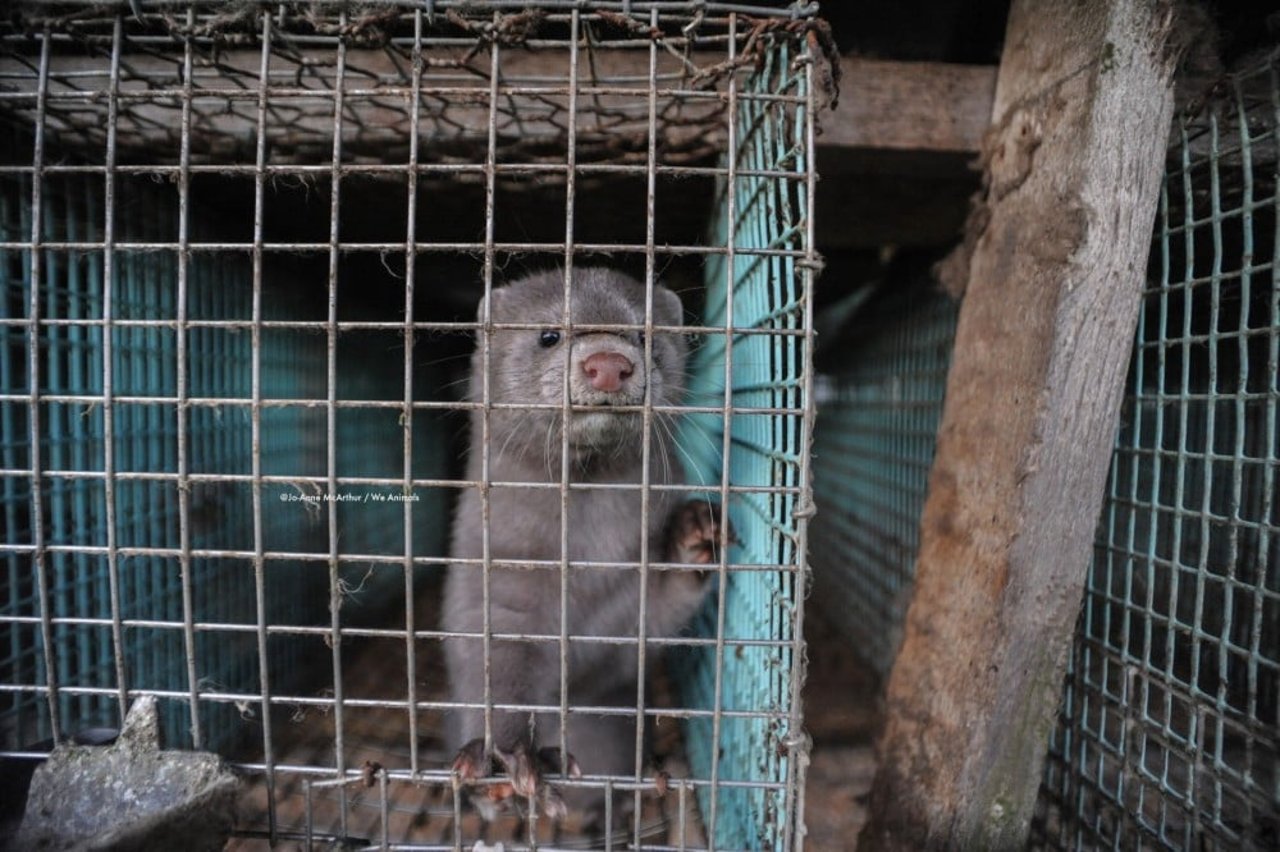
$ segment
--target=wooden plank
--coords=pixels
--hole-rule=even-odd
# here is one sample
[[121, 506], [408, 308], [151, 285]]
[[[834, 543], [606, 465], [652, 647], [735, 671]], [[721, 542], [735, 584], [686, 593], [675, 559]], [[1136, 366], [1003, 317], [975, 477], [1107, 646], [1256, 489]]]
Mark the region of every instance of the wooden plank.
[[900, 653], [890, 679], [870, 823], [861, 838], [863, 849], [1011, 849], [1023, 847], [1038, 789], [1090, 556], [1139, 303], [1171, 111], [1170, 3], [1145, 0], [1014, 0], [994, 104], [995, 126], [985, 147], [988, 186], [985, 206], [971, 223], [971, 255], [954, 265], [968, 274], [939, 440], [923, 517], [916, 584]]
[[816, 201], [816, 240], [823, 252], [877, 248], [888, 245], [931, 248], [948, 246], [959, 240], [971, 196], [978, 188], [978, 173], [972, 165], [991, 120], [996, 76], [995, 67], [923, 62], [895, 62], [844, 56], [841, 60], [841, 96], [838, 108], [821, 113], [817, 147], [818, 169], [824, 180]]
[[816, 141], [820, 147], [844, 147], [904, 151], [937, 152], [977, 152], [991, 121], [997, 71], [996, 67], [924, 62], [892, 62], [844, 56], [841, 61], [841, 98], [837, 108], [821, 116], [821, 134]]

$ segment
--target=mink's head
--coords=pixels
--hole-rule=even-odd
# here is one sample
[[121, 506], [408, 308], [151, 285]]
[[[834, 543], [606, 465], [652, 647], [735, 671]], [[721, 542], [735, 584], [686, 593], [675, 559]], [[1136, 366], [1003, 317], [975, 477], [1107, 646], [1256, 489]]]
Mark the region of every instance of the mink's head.
[[[565, 323], [565, 277], [562, 271], [538, 273], [493, 290], [488, 316], [492, 323], [520, 323], [528, 328], [492, 330], [489, 339], [488, 400], [500, 404], [543, 404], [556, 408], [494, 410], [491, 414], [490, 444], [500, 455], [523, 459], [528, 453], [536, 453], [535, 465], [558, 459], [561, 447], [561, 421], [566, 392], [570, 405], [600, 407], [605, 410], [571, 412], [567, 437], [570, 451], [581, 465], [600, 460], [629, 461], [640, 457], [646, 389], [653, 405], [677, 405], [683, 396], [687, 346], [682, 332], [654, 332], [651, 344], [652, 360], [646, 365], [644, 331], [647, 293], [645, 285], [625, 274], [605, 268], [574, 269], [567, 327]], [[682, 325], [682, 305], [675, 293], [656, 283], [652, 289], [652, 326], [671, 327]], [[484, 330], [480, 330], [472, 366], [471, 399], [484, 400]], [[609, 411], [610, 406], [629, 406], [632, 410]], [[486, 307], [482, 300], [478, 313], [483, 322]], [[605, 330], [595, 326], [631, 326]], [[670, 416], [654, 412], [654, 418]]]

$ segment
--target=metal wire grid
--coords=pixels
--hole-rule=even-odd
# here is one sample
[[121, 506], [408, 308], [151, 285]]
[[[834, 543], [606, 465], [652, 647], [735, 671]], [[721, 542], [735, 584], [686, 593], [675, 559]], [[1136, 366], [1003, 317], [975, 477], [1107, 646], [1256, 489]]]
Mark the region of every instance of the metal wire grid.
[[[194, 682], [198, 693], [254, 692], [259, 681], [255, 650], [216, 625], [251, 625], [256, 605], [243, 562], [217, 551], [252, 545], [253, 524], [248, 489], [226, 476], [249, 476], [252, 432], [246, 412], [221, 404], [248, 395], [252, 357], [250, 336], [220, 325], [249, 314], [249, 267], [241, 256], [187, 264], [186, 318], [201, 325], [185, 328], [185, 355], [179, 358], [177, 332], [177, 313], [179, 258], [169, 253], [118, 252], [111, 287], [116, 317], [111, 343], [113, 389], [123, 399], [113, 409], [119, 613], [112, 612], [107, 548], [102, 264], [100, 252], [43, 251], [39, 353], [42, 481], [52, 634], [61, 717], [78, 728], [118, 724], [116, 641], [132, 688], [170, 695], [160, 706], [171, 744], [229, 749], [244, 724], [236, 703], [201, 703], [199, 715], [174, 697]], [[6, 708], [5, 739], [15, 749], [51, 736], [53, 723], [31, 685], [47, 683], [40, 645], [37, 590], [20, 549], [6, 548], [9, 574], [3, 611], [11, 635], [4, 687], [13, 704]], [[14, 475], [31, 464], [30, 399], [30, 358], [28, 335], [19, 323], [5, 324], [3, 350], [6, 543], [30, 543], [31, 476]], [[102, 239], [104, 205], [100, 186], [79, 175], [44, 184], [41, 230], [57, 239]], [[323, 432], [306, 426], [304, 409], [283, 407], [265, 412], [261, 441], [268, 472], [284, 477], [315, 467], [323, 452]], [[297, 366], [324, 356], [320, 342], [295, 335], [265, 340], [259, 358], [270, 395], [314, 398], [317, 387]], [[326, 599], [296, 594], [298, 563], [281, 563], [268, 577], [268, 623], [306, 624]], [[143, 240], [178, 216], [174, 197], [146, 186], [130, 193], [124, 233]], [[4, 250], [5, 320], [26, 317], [32, 301], [33, 253]], [[24, 176], [0, 184], [0, 233], [15, 242], [32, 233], [30, 180]], [[278, 552], [301, 551], [317, 526], [304, 510], [270, 513], [264, 521], [264, 539]], [[283, 687], [301, 657], [297, 643], [281, 642], [273, 653]], [[196, 215], [191, 234], [199, 239], [213, 218]], [[343, 528], [368, 540], [377, 533], [353, 521]], [[181, 412], [168, 397], [205, 400]], [[190, 571], [190, 601], [184, 600], [184, 571]], [[184, 642], [193, 649], [192, 668], [186, 669]], [[177, 391], [181, 369], [186, 392]]]
[[[101, 554], [81, 550], [50, 553], [54, 618], [97, 617], [97, 624], [60, 621], [54, 629], [56, 681], [102, 688], [102, 693], [62, 694], [61, 712], [80, 727], [110, 724], [115, 718], [110, 686], [113, 670], [106, 572]], [[102, 330], [90, 322], [50, 327], [43, 341], [41, 367], [50, 394], [102, 395]], [[102, 410], [49, 400], [44, 405], [41, 453], [52, 469], [78, 473], [91, 472], [104, 453]], [[72, 476], [49, 478], [45, 515], [49, 538], [72, 547], [91, 548], [105, 539], [104, 494], [101, 478]], [[128, 479], [118, 484], [119, 500], [133, 508], [117, 519], [120, 545], [177, 547], [176, 492], [148, 479]], [[101, 294], [90, 282], [101, 280], [101, 257], [51, 253], [43, 258], [46, 270], [42, 309], [49, 315], [86, 321], [101, 316]], [[173, 336], [158, 328], [128, 328], [115, 335], [113, 373], [123, 393], [146, 394], [146, 386], [174, 386]], [[173, 410], [133, 405], [119, 408], [114, 452], [142, 474], [174, 469]], [[162, 566], [162, 557], [140, 556], [121, 563], [122, 620], [181, 620], [181, 588]], [[160, 285], [176, 273], [173, 257], [133, 255], [119, 257], [117, 306], [124, 316], [173, 313], [173, 291]], [[126, 649], [125, 666], [148, 688], [173, 688], [186, 679], [172, 664], [181, 658], [181, 634], [138, 629]], [[70, 237], [101, 232], [101, 197], [86, 181], [73, 178], [43, 199], [44, 230], [64, 229]], [[11, 687], [46, 681], [33, 622], [10, 621], [10, 649], [4, 681]], [[37, 695], [20, 691], [7, 694], [5, 734], [12, 746], [50, 737], [50, 717], [40, 711]], [[29, 467], [31, 446], [26, 403], [3, 402], [4, 468], [12, 471]], [[0, 227], [7, 241], [32, 232], [29, 182], [6, 179], [0, 201]], [[31, 255], [6, 250], [3, 277], [7, 317], [24, 316], [31, 299]], [[30, 480], [5, 476], [6, 531], [10, 543], [30, 541]], [[6, 325], [3, 352], [4, 387], [10, 392], [29, 389], [29, 355], [22, 332]], [[9, 615], [37, 612], [36, 590], [22, 556], [10, 550], [6, 610]], [[225, 468], [236, 450], [201, 412], [190, 426], [191, 444]], [[198, 655], [205, 676], [226, 682], [241, 680], [237, 670], [244, 662], [209, 644]], [[226, 302], [233, 294], [230, 271], [208, 267], [195, 275], [205, 302]], [[144, 228], [172, 213], [155, 194], [139, 196], [137, 221]], [[220, 604], [235, 607], [216, 566], [200, 564], [197, 571], [209, 574], [196, 584], [209, 589]], [[188, 744], [186, 709], [172, 702], [164, 705], [169, 729]], [[223, 348], [222, 359], [208, 361], [209, 368], [225, 367], [242, 353]], [[198, 505], [217, 496], [198, 493]]]
[[1181, 123], [1173, 134], [1152, 259], [1157, 278], [1146, 292], [1105, 504], [1057, 729], [1053, 737], [1031, 845], [1042, 848], [1274, 849], [1280, 839], [1280, 541], [1278, 386], [1280, 342], [1280, 266], [1278, 262], [1276, 166], [1280, 152], [1280, 76], [1275, 53], [1267, 63], [1228, 82], [1219, 101]]
[[[417, 641], [445, 638], [442, 632], [419, 629], [407, 604], [404, 630], [348, 627], [340, 617], [350, 565], [398, 566], [410, 601], [415, 568], [444, 562], [425, 542], [440, 530], [420, 527], [412, 503], [402, 504], [403, 549], [386, 547], [385, 529], [360, 541], [359, 524], [337, 501], [324, 502], [318, 526], [273, 534], [263, 506], [289, 491], [335, 494], [348, 487], [380, 487], [435, 494], [460, 483], [421, 469], [419, 424], [456, 403], [425, 399], [411, 344], [424, 331], [470, 331], [476, 324], [414, 321], [414, 266], [421, 252], [480, 252], [486, 291], [493, 286], [495, 261], [511, 251], [562, 254], [566, 268], [584, 251], [643, 253], [650, 280], [659, 256], [691, 254], [713, 258], [710, 321], [691, 330], [710, 336], [699, 368], [720, 396], [682, 409], [731, 424], [713, 428], [727, 465], [708, 480], [733, 515], [743, 547], [722, 563], [713, 635], [679, 642], [703, 649], [688, 707], [636, 712], [690, 719], [688, 746], [698, 776], [677, 785], [682, 808], [689, 790], [702, 796], [716, 848], [783, 846], [799, 838], [803, 768], [798, 713], [801, 565], [805, 542], [813, 178], [809, 54], [793, 55], [784, 31], [707, 4], [622, 4], [621, 12], [648, 11], [647, 76], [623, 93], [646, 107], [647, 243], [575, 245], [573, 186], [593, 166], [576, 143], [581, 121], [608, 92], [585, 85], [579, 50], [636, 44], [592, 41], [585, 23], [617, 23], [588, 9], [546, 16], [569, 37], [521, 47], [558, 47], [572, 56], [567, 77], [521, 84], [498, 74], [514, 50], [497, 34], [506, 20], [495, 4], [491, 27], [463, 39], [488, 71], [468, 95], [430, 81], [429, 8], [383, 20], [413, 27], [407, 55], [410, 117], [405, 165], [360, 164], [359, 109], [382, 94], [351, 85], [366, 51], [344, 10], [305, 43], [333, 52], [323, 67], [328, 155], [275, 137], [306, 122], [276, 109], [311, 96], [278, 83], [272, 66], [277, 56], [297, 57], [291, 6], [254, 12], [253, 27], [235, 38], [196, 25], [209, 6], [185, 6], [185, 26], [154, 41], [155, 16], [107, 18], [108, 36], [80, 29], [93, 16], [44, 21], [36, 36], [5, 35], [3, 108], [33, 130], [32, 165], [6, 164], [0, 173], [23, 188], [9, 204], [31, 212], [0, 245], [27, 265], [6, 297], [5, 352], [13, 365], [0, 400], [25, 452], [5, 459], [6, 507], [27, 535], [5, 538], [14, 604], [0, 619], [38, 668], [3, 687], [59, 737], [81, 718], [63, 707], [69, 698], [92, 695], [118, 707], [143, 685], [126, 651], [135, 632], [169, 630], [187, 657], [185, 689], [153, 690], [186, 706], [195, 745], [208, 747], [200, 710], [219, 703], [257, 717], [263, 752], [246, 767], [263, 773], [270, 788], [278, 772], [295, 772], [344, 789], [362, 776], [344, 761], [344, 713], [361, 708], [447, 710], [423, 697], [411, 673], [404, 700], [349, 698], [343, 695], [341, 637], [404, 638], [412, 672]], [[562, 244], [499, 242], [493, 238], [493, 185], [509, 164], [512, 172], [566, 182], [566, 238]], [[488, 186], [484, 242], [429, 244], [413, 228], [418, 179], [436, 169], [453, 177], [478, 174]], [[343, 242], [337, 228], [342, 180], [363, 172], [409, 177], [407, 240], [375, 243]], [[655, 244], [653, 182], [663, 175], [718, 177], [725, 221], [712, 246]], [[345, 320], [336, 312], [340, 259], [359, 252], [400, 253], [405, 260], [404, 315], [398, 321]], [[279, 177], [328, 178], [332, 226], [327, 242], [267, 241], [263, 226], [264, 188]], [[669, 100], [698, 102], [706, 93], [719, 88], [725, 143], [734, 153], [722, 166], [681, 166], [686, 150], [663, 142], [659, 106]], [[252, 240], [200, 238], [189, 186], [201, 173], [252, 175], [255, 198]], [[428, 159], [423, 111], [431, 96], [478, 101], [487, 114], [484, 164]], [[273, 745], [271, 708], [283, 705], [319, 707], [333, 712], [335, 765], [282, 766]], [[556, 138], [569, 165], [499, 145], [498, 115], [528, 89], [536, 100], [559, 99], [568, 115]], [[273, 255], [328, 255], [327, 317], [306, 319], [302, 308], [271, 306]], [[368, 388], [336, 351], [352, 333], [382, 331], [405, 334], [402, 394]], [[180, 577], [182, 615], [134, 619], [123, 604], [124, 566], [137, 560]], [[324, 640], [333, 654], [331, 695], [288, 695], [280, 684], [289, 667], [274, 652], [292, 640]], [[238, 566], [235, 589], [253, 588], [253, 609], [245, 621], [200, 616], [194, 566], [204, 562]], [[123, 307], [130, 256], [173, 259], [179, 288], [169, 316], [155, 303], [135, 315]], [[255, 642], [257, 689], [222, 689], [191, 656], [204, 639], [213, 647], [231, 636]], [[121, 187], [134, 177], [166, 177], [176, 184], [178, 213], [161, 212], [155, 232], [134, 233], [119, 212]], [[56, 405], [94, 411], [102, 449], [65, 468], [45, 435]], [[202, 284], [194, 269], [228, 262], [248, 266], [248, 303], [204, 318], [189, 307]], [[63, 540], [45, 520], [57, 511], [42, 495], [63, 480], [86, 484], [77, 496], [102, 514], [93, 544]], [[104, 212], [98, 233], [61, 233], [43, 224], [60, 202], [50, 186], [81, 176], [92, 186], [91, 205]], [[88, 385], [59, 393], [40, 354], [57, 329], [88, 338]], [[63, 556], [99, 565], [92, 607], [109, 603], [109, 615], [59, 610], [53, 570]], [[78, 671], [60, 680], [61, 630], [99, 633], [114, 670], [93, 686]], [[395, 420], [401, 475], [379, 470], [359, 444], [349, 466], [337, 444], [348, 414], [353, 432]], [[84, 256], [101, 265], [80, 283], [86, 303], [99, 279], [111, 283], [78, 315], [48, 303], [59, 259]], [[161, 345], [162, 361], [173, 359], [172, 383], [129, 385], [116, 365], [133, 336]], [[134, 509], [133, 482], [171, 490], [159, 515], [177, 523], [177, 543], [148, 529], [131, 538], [121, 527]], [[299, 581], [327, 563], [328, 626], [274, 610], [278, 596], [306, 599]], [[223, 454], [197, 438], [202, 417], [247, 416], [250, 455]], [[410, 766], [382, 774], [383, 813], [389, 782], [449, 786], [448, 773], [421, 765], [416, 712], [408, 712]], [[204, 505], [246, 521], [243, 542], [230, 535], [202, 548], [199, 514]], [[149, 471], [118, 443], [155, 424], [156, 409], [177, 428], [148, 435], [162, 461]], [[217, 143], [235, 135], [235, 103], [256, 103], [247, 138], [252, 165]], [[698, 81], [687, 60], [691, 47], [725, 50], [725, 59]], [[658, 70], [673, 46], [683, 50], [681, 88], [662, 89]], [[209, 361], [221, 361], [233, 387], [201, 390], [194, 376]], [[257, 54], [253, 78], [224, 60], [229, 43]], [[90, 47], [91, 60], [64, 65], [58, 47], [64, 39]], [[133, 68], [141, 57], [169, 64], [168, 89], [157, 89], [155, 73]], [[269, 357], [273, 338], [304, 341], [278, 362]], [[248, 394], [235, 361], [248, 338]], [[704, 454], [695, 467], [714, 473], [721, 462]], [[623, 159], [597, 167], [635, 175]], [[266, 832], [284, 836], [272, 806]], [[147, 114], [156, 104], [173, 111], [168, 119]], [[152, 283], [174, 276], [171, 265], [152, 275]], [[216, 69], [207, 88], [196, 69]]]
[[[728, 552], [733, 561], [781, 568], [729, 578], [722, 568], [717, 606], [707, 612], [703, 628], [709, 635], [765, 641], [727, 649], [723, 641], [688, 660], [689, 691], [698, 705], [737, 711], [766, 708], [773, 715], [692, 719], [687, 730], [694, 773], [712, 779], [711, 794], [701, 800], [716, 845], [751, 848], [774, 846], [794, 827], [795, 752], [799, 743], [797, 678], [803, 582], [795, 570], [804, 554], [803, 521], [809, 510], [806, 492], [808, 455], [807, 424], [811, 268], [791, 256], [739, 257], [745, 247], [801, 249], [811, 244], [810, 185], [776, 181], [762, 174], [790, 169], [804, 174], [812, 163], [807, 112], [772, 102], [737, 102], [738, 88], [730, 81], [729, 110], [739, 112], [729, 131], [728, 173], [720, 182], [721, 201], [712, 242], [731, 249], [707, 263], [707, 325], [789, 331], [787, 335], [710, 336], [692, 363], [691, 397], [698, 405], [720, 400], [734, 416], [698, 415], [686, 419], [691, 481], [710, 488], [729, 507], [742, 545]], [[791, 49], [773, 51], [745, 89], [804, 95], [808, 81], [794, 70]], [[717, 779], [740, 780], [768, 779], [774, 788], [716, 790]], [[727, 501], [731, 484], [773, 485], [769, 491], [750, 490]], [[783, 415], [743, 416], [751, 408], [789, 412]], [[751, 814], [749, 820], [721, 820], [723, 812]]]
[[919, 525], [941, 412], [958, 311], [957, 302], [940, 293], [920, 286], [898, 289], [865, 303], [840, 335], [823, 343], [841, 351], [841, 372], [824, 377], [818, 405], [822, 416], [815, 436], [815, 496], [823, 508], [814, 520], [811, 554], [817, 598], [834, 625], [848, 637], [855, 652], [879, 673], [886, 675], [896, 655], [906, 606], [914, 580], [914, 564], [919, 542]]

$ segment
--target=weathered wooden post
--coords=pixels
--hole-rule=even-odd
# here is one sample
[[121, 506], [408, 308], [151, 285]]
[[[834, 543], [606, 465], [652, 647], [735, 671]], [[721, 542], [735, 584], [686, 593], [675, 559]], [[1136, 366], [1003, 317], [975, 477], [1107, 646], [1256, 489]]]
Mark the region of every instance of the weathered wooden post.
[[1173, 3], [1154, 0], [1014, 0], [998, 79], [991, 130], [984, 145], [988, 197], [971, 221], [967, 250], [948, 265], [949, 284], [966, 288], [925, 513], [915, 592], [908, 613], [904, 642], [891, 676], [870, 821], [861, 838], [864, 849], [1013, 849], [1025, 843], [1088, 565], [1137, 314], [1172, 107]]

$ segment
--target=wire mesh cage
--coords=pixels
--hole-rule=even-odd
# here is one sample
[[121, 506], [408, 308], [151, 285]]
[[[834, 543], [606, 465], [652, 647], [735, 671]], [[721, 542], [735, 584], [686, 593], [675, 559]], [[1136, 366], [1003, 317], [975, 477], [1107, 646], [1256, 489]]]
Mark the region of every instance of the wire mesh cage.
[[810, 540], [817, 599], [863, 661], [881, 675], [887, 674], [897, 653], [902, 624], [913, 583], [919, 528], [954, 339], [958, 304], [926, 282], [879, 292], [853, 294], [848, 304], [835, 304], [829, 311], [838, 317], [833, 334], [822, 339], [841, 353], [835, 370], [821, 371], [818, 405], [821, 418], [815, 435], [815, 494], [824, 510], [815, 518]]
[[[822, 33], [808, 4], [439, 2], [393, 4], [54, 3], [22, 5], [0, 28], [0, 240], [0, 425], [4, 579], [0, 581], [0, 749], [6, 757], [37, 757], [83, 727], [117, 725], [134, 695], [158, 695], [170, 745], [222, 751], [252, 775], [238, 830], [245, 845], [257, 838], [454, 849], [496, 835], [465, 808], [441, 729], [464, 705], [495, 715], [493, 695], [476, 705], [449, 693], [440, 650], [448, 639], [492, 640], [496, 632], [452, 633], [439, 621], [450, 515], [457, 493], [498, 494], [505, 484], [463, 475], [462, 456], [503, 452], [467, 438], [465, 414], [488, 424], [505, 403], [462, 392], [473, 338], [484, 353], [502, 332], [539, 334], [524, 322], [475, 315], [508, 280], [550, 269], [565, 302], [557, 334], [571, 332], [576, 277], [602, 265], [634, 275], [649, 306], [663, 280], [683, 294], [686, 315], [667, 327], [650, 311], [607, 333], [636, 336], [648, 371], [663, 333], [691, 340], [685, 399], [631, 406], [644, 423], [683, 415], [677, 443], [686, 483], [620, 482], [647, 506], [669, 491], [718, 504], [727, 520], [712, 564], [678, 565], [641, 546], [613, 568], [652, 583], [681, 572], [706, 582], [702, 612], [673, 635], [646, 635], [643, 602], [614, 653], [644, 674], [665, 653], [667, 677], [615, 708], [579, 707], [569, 686], [572, 656], [602, 637], [572, 633], [565, 612], [547, 635], [503, 638], [556, 649], [560, 685], [550, 706], [527, 697], [503, 711], [557, 714], [562, 744], [565, 719], [610, 712], [669, 743], [661, 771], [637, 758], [626, 772], [595, 772], [581, 753], [583, 778], [557, 777], [551, 787], [596, 790], [636, 811], [625, 839], [608, 813], [602, 835], [575, 839], [516, 800], [508, 842], [644, 848], [783, 848], [799, 841], [803, 742], [799, 727], [810, 390], [814, 83]], [[567, 464], [536, 500], [565, 501], [587, 487]], [[545, 566], [562, 577], [598, 566], [568, 549]], [[502, 555], [474, 559], [488, 581]], [[576, 414], [567, 390], [550, 408]]]
[[1277, 261], [1277, 163], [1280, 152], [1280, 66], [1274, 52], [1268, 60], [1226, 80], [1220, 97], [1180, 122], [1171, 139], [1151, 264], [1104, 506], [1057, 729], [1054, 733], [1031, 842], [1035, 848], [1274, 848], [1280, 840], [1277, 762], [1280, 743], [1280, 579], [1280, 504], [1276, 499], [1280, 449], [1277, 413], [1280, 337], [1280, 265]]

